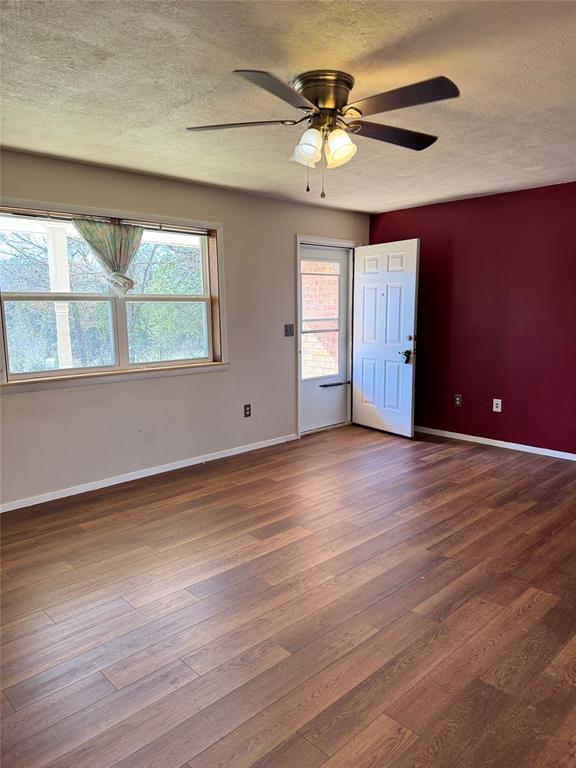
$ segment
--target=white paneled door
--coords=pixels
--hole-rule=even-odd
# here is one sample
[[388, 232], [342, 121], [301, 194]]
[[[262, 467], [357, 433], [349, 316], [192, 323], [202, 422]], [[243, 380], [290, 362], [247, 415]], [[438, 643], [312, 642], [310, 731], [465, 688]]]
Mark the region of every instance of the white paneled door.
[[355, 423], [409, 437], [414, 435], [415, 341], [419, 246], [418, 238], [357, 248], [355, 252], [354, 281], [353, 368], [352, 419]]

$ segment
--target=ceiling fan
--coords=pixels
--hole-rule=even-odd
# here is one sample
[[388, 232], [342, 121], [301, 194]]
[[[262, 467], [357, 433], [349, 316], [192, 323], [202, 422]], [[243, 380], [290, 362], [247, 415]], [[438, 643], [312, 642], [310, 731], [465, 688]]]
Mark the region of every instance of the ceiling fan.
[[349, 136], [353, 134], [397, 145], [418, 151], [425, 149], [437, 140], [436, 136], [364, 120], [365, 116], [460, 96], [458, 88], [449, 78], [441, 76], [405, 86], [354, 102], [347, 102], [355, 81], [351, 75], [337, 70], [322, 69], [302, 73], [288, 85], [269, 72], [254, 70], [235, 70], [235, 74], [274, 95], [292, 106], [305, 112], [301, 119], [269, 120], [189, 127], [188, 131], [202, 131], [274, 125], [292, 126], [307, 121], [307, 128], [295, 148], [291, 159], [308, 167], [314, 167], [321, 158], [324, 148], [327, 169], [337, 167], [350, 161], [358, 149]]

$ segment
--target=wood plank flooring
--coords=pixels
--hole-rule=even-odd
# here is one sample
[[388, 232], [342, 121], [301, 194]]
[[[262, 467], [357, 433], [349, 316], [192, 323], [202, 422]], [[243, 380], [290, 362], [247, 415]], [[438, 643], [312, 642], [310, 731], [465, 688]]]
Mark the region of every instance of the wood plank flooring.
[[428, 437], [411, 441], [349, 426], [272, 448], [2, 515], [3, 633], [1, 717], [3, 768], [485, 768], [576, 768], [576, 465], [568, 461]]

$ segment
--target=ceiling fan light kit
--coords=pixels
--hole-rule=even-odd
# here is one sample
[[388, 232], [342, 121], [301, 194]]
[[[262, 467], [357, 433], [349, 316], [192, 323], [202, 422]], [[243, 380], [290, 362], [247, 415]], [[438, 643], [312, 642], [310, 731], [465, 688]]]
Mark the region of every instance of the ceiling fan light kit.
[[[351, 75], [337, 70], [322, 69], [301, 73], [288, 85], [270, 73], [256, 70], [234, 70], [239, 76], [305, 113], [300, 119], [270, 120], [190, 127], [188, 131], [198, 131], [270, 125], [293, 126], [306, 121], [307, 127], [289, 159], [306, 166], [308, 173], [325, 156], [321, 172], [344, 165], [354, 157], [358, 148], [349, 136], [353, 134], [419, 151], [423, 150], [437, 140], [435, 136], [387, 125], [364, 121], [364, 117], [401, 108], [457, 97], [459, 93], [457, 86], [446, 77], [438, 77], [386, 92], [352, 103], [347, 102], [355, 81]], [[325, 197], [323, 179], [321, 197]]]
[[319, 129], [309, 128], [304, 133], [299, 142], [295, 147], [290, 159], [310, 168], [314, 168], [317, 162], [321, 160], [323, 147], [326, 160], [326, 167], [330, 169], [343, 165], [351, 160], [358, 149], [350, 138], [347, 132], [339, 128], [334, 129], [326, 136]]

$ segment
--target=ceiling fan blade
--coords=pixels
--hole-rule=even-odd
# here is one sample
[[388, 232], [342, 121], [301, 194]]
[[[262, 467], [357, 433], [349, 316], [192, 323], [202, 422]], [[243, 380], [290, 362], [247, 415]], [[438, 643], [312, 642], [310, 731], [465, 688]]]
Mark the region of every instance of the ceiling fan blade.
[[357, 135], [389, 143], [419, 151], [423, 150], [435, 142], [438, 137], [414, 131], [381, 124], [363, 121], [350, 122], [350, 127], [357, 129], [354, 133]]
[[244, 79], [265, 90], [286, 102], [299, 109], [316, 110], [314, 104], [309, 101], [287, 84], [266, 71], [250, 70], [234, 70], [234, 73], [239, 75]]
[[208, 125], [188, 127], [186, 130], [196, 132], [215, 130], [236, 128], [262, 126], [267, 125], [295, 125], [301, 121], [289, 120], [268, 120], [264, 121], [258, 121], [223, 124]]
[[441, 76], [379, 94], [367, 98], [347, 105], [346, 110], [353, 108], [366, 116], [445, 99], [453, 98], [459, 96], [459, 89], [450, 79]]

